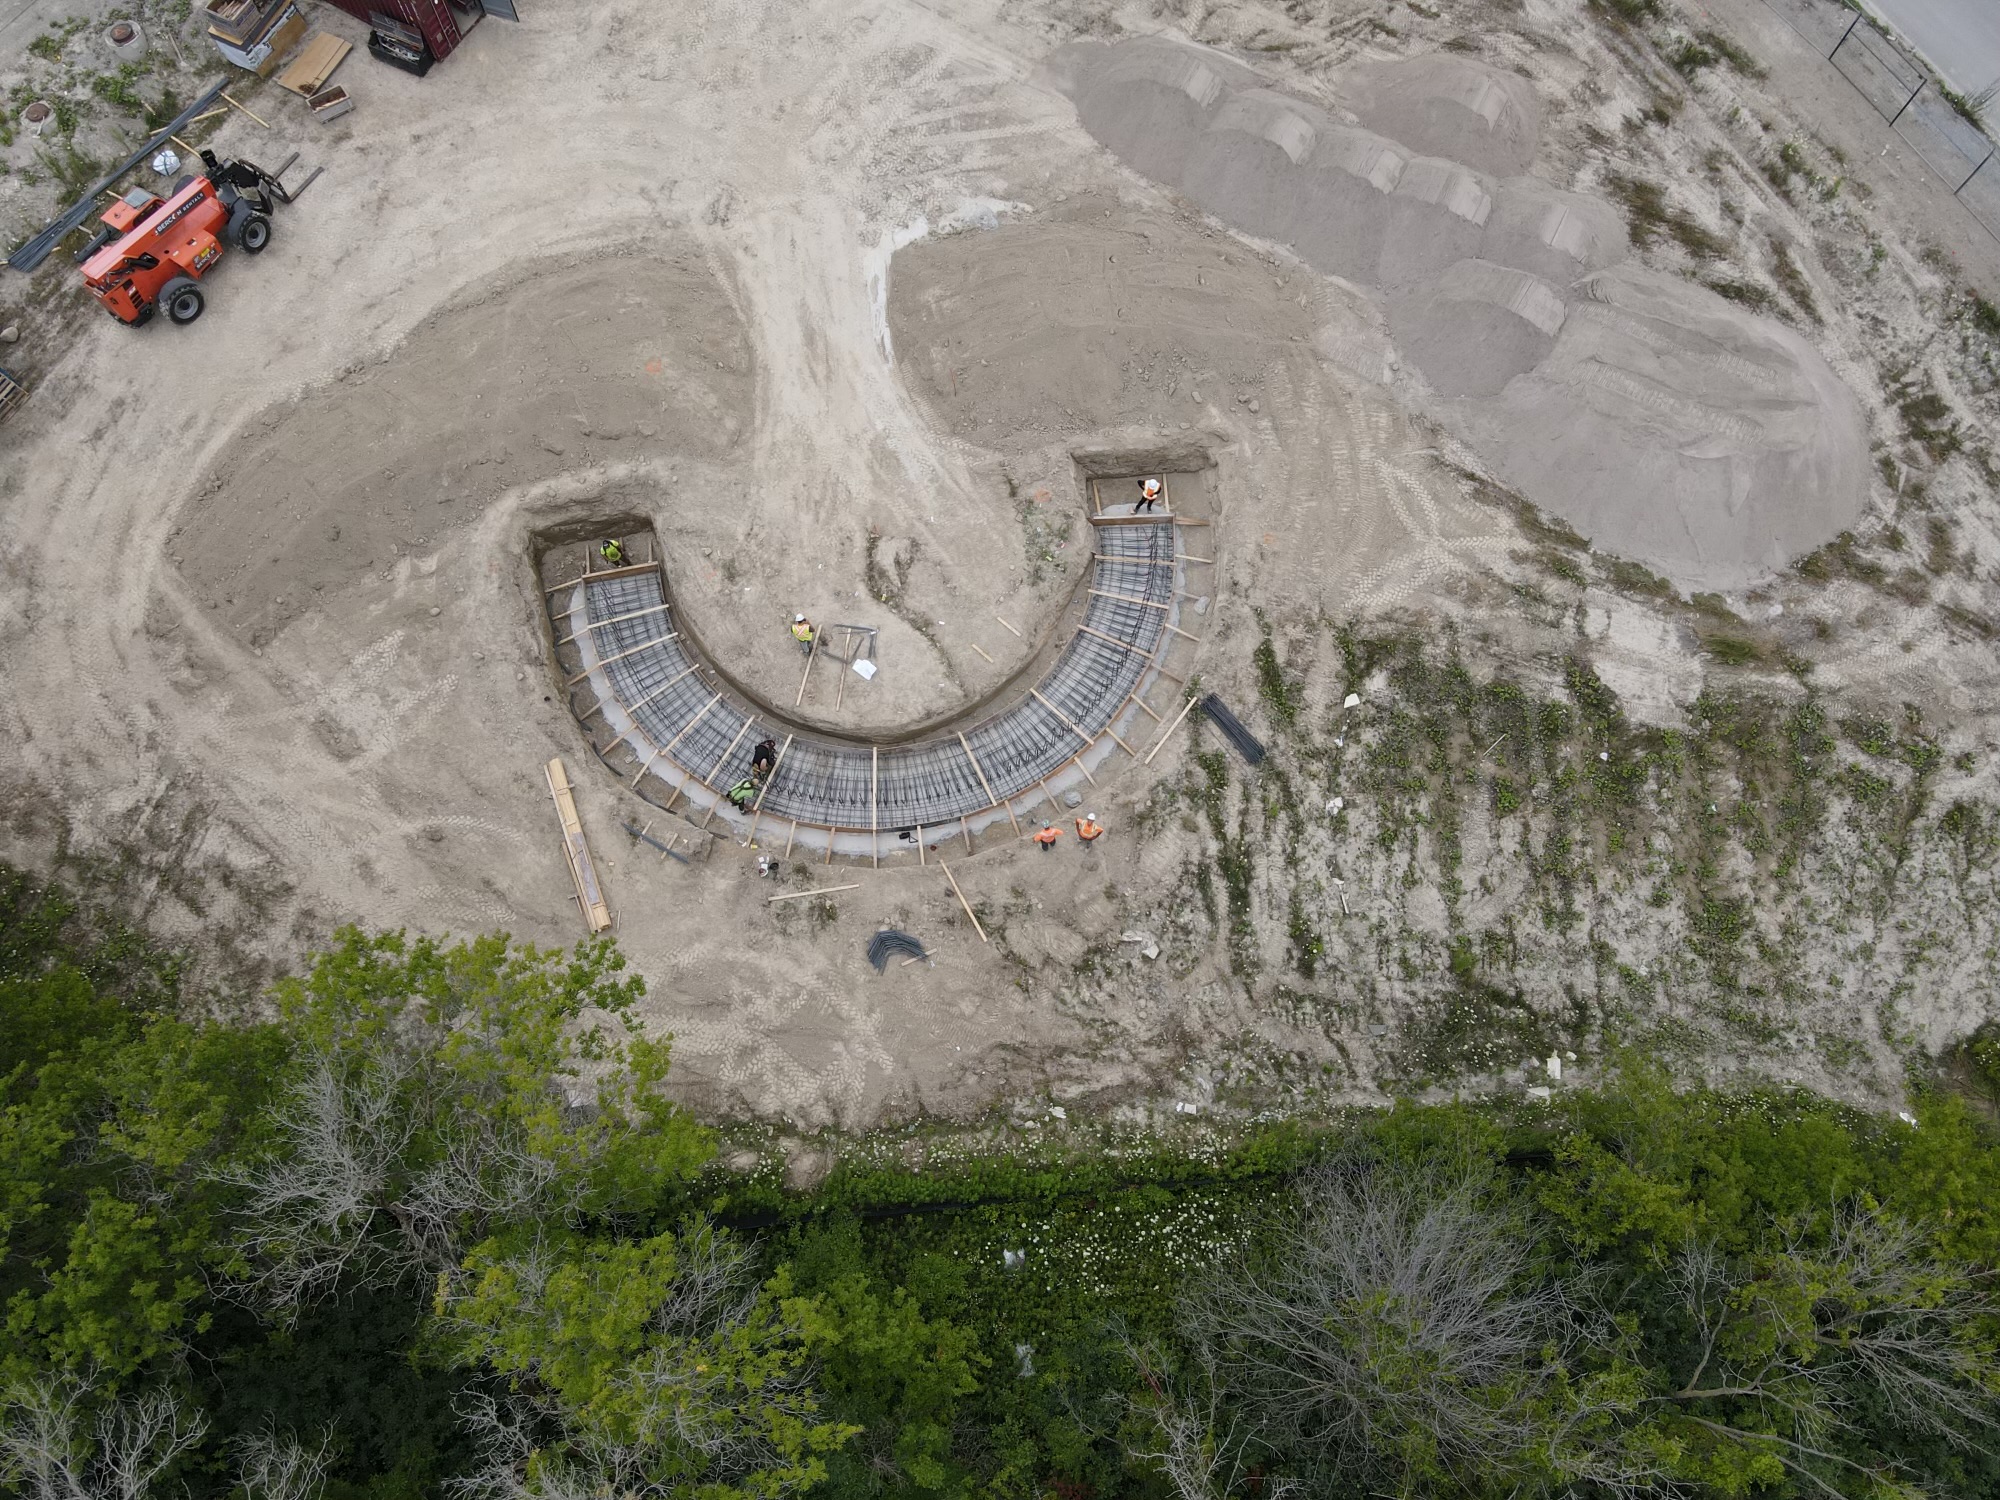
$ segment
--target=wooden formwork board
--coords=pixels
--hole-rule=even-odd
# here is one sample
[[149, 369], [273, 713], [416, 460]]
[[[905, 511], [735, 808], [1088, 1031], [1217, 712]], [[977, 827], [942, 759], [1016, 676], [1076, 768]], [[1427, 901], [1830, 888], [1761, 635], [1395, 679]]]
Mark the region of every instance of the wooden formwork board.
[[571, 872], [580, 909], [590, 933], [595, 936], [611, 927], [612, 921], [575, 805], [572, 787], [560, 757], [550, 759], [545, 768], [545, 774], [562, 830], [565, 857]]

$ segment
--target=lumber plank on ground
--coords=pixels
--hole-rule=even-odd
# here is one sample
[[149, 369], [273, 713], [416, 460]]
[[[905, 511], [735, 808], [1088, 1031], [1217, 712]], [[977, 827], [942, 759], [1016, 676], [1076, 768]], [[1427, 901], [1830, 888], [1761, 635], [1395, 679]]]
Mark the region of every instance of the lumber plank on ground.
[[571, 872], [579, 907], [591, 935], [603, 932], [613, 924], [593, 863], [585, 835], [575, 805], [572, 786], [559, 756], [546, 763], [545, 775], [562, 828], [565, 858]]
[[301, 96], [308, 96], [322, 89], [352, 49], [351, 43], [331, 33], [322, 32], [310, 39], [297, 57], [274, 80], [282, 87]]

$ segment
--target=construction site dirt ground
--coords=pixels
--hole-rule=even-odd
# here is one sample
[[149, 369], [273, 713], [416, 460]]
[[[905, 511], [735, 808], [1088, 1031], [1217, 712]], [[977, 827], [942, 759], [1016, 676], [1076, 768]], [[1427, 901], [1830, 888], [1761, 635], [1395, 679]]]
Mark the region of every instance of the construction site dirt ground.
[[[0, 846], [15, 860], [103, 859], [161, 932], [203, 943], [216, 974], [282, 969], [342, 922], [572, 944], [582, 933], [542, 767], [563, 756], [652, 1030], [676, 1037], [676, 1087], [706, 1114], [848, 1129], [1053, 1098], [1146, 1115], [1179, 1099], [1377, 1103], [1414, 1072], [1397, 1043], [1463, 981], [1483, 934], [1530, 925], [1544, 845], [1507, 834], [1505, 798], [1471, 821], [1449, 868], [1405, 857], [1328, 747], [1393, 734], [1395, 681], [1341, 653], [1340, 627], [1461, 651], [1473, 670], [1560, 697], [1568, 658], [1589, 661], [1632, 723], [1692, 732], [1703, 689], [1917, 725], [1943, 758], [1902, 838], [1890, 898], [1840, 905], [1874, 847], [1859, 821], [1830, 826], [1780, 909], [1764, 910], [1755, 854], [1718, 863], [1774, 935], [1828, 910], [1853, 919], [1814, 996], [1775, 995], [1704, 966], [1704, 922], [1600, 871], [1586, 924], [1516, 948], [1501, 990], [1552, 1016], [1601, 942], [1639, 975], [1579, 1028], [1581, 1061], [1672, 1010], [1689, 1070], [1799, 1081], [1875, 1104], [1897, 1097], [1910, 1056], [1940, 1050], [1992, 1015], [2000, 906], [1984, 863], [1951, 864], [1945, 809], [2000, 801], [1993, 639], [2000, 616], [1999, 378], [1972, 293], [2000, 302], [2000, 248], [1760, 0], [1686, 7], [1685, 25], [1727, 33], [1768, 72], [1676, 74], [1653, 36], [1574, 0], [1423, 5], [1181, 0], [524, 1], [521, 26], [484, 25], [421, 82], [356, 54], [340, 74], [359, 107], [329, 129], [273, 90], [216, 136], [218, 149], [327, 167], [261, 256], [226, 259], [198, 324], [127, 330], [89, 309], [65, 256], [0, 288], [34, 398], [0, 428]], [[1545, 114], [1535, 173], [1579, 193], [1643, 178], [1667, 192], [1663, 232], [1633, 257], [1781, 317], [1852, 390], [1868, 453], [1864, 513], [1816, 564], [1717, 592], [1577, 550], [1506, 488], [1394, 351], [1365, 295], [1131, 171], [1087, 132], [1045, 65], [1065, 42], [1162, 34], [1221, 49], [1296, 95], [1337, 104], [1340, 68], [1447, 48], [1528, 81]], [[1092, 851], [989, 838], [953, 871], [996, 932], [982, 943], [937, 869], [910, 858], [787, 869], [782, 890], [856, 884], [830, 900], [772, 903], [752, 852], [652, 809], [592, 759], [554, 672], [534, 548], [543, 531], [640, 519], [662, 540], [677, 601], [736, 679], [783, 706], [799, 680], [791, 613], [878, 628], [880, 675], [807, 702], [817, 721], [886, 735], [979, 699], [1021, 666], [1089, 563], [1086, 497], [1074, 451], [1202, 454], [1216, 570], [1196, 671], [1311, 784], [1302, 839], [1264, 850], [1240, 912], [1201, 919], [1194, 883], [1255, 821], [1202, 822], [1192, 735], [1099, 779], [1088, 805], [1112, 830]], [[870, 970], [865, 941], [885, 922], [925, 940], [935, 962]], [[1283, 733], [1257, 648], [1268, 640], [1314, 728]], [[626, 836], [628, 820], [700, 852], [684, 867]], [[1465, 1075], [1518, 1084], [1523, 1058], [1501, 1049]], [[1310, 882], [1324, 915], [1302, 918], [1288, 882]], [[1323, 958], [1292, 961], [1304, 919]], [[1695, 218], [1724, 245], [1675, 236]]]

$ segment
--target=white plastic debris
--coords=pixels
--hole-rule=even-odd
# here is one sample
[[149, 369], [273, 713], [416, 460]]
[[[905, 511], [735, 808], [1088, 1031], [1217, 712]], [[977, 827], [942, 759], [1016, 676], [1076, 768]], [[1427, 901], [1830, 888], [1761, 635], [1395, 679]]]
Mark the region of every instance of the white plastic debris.
[[1328, 815], [1338, 814], [1344, 807], [1344, 797], [1337, 796], [1328, 800], [1325, 805], [1325, 810]]
[[1014, 1349], [1019, 1376], [1023, 1378], [1031, 1377], [1036, 1373], [1032, 1361], [1033, 1347], [1026, 1343], [1016, 1343]]
[[1548, 1076], [1552, 1079], [1559, 1080], [1562, 1075], [1562, 1058], [1556, 1054], [1552, 1054], [1546, 1059], [1545, 1069]]
[[1608, 751], [1600, 752], [1598, 759], [1602, 762], [1607, 762], [1610, 758]]
[[1199, 1105], [1186, 1101], [1177, 1101], [1175, 1105], [1175, 1113], [1193, 1116], [1199, 1114]]
[[1025, 1265], [1025, 1252], [1018, 1249], [1003, 1249], [1003, 1268], [1009, 1270], [1019, 1270]]
[[1049, 1106], [1049, 1114], [1058, 1120], [1067, 1120], [1066, 1108], [1056, 1105]]
[[1913, 1129], [1918, 1127], [1918, 1120], [1913, 1114], [1907, 1111], [1898, 1111], [1898, 1118]]
[[1343, 708], [1351, 709], [1359, 705], [1362, 701], [1359, 693], [1349, 693], [1345, 698], [1343, 702]]
[[1526, 1089], [1527, 1098], [1536, 1102], [1547, 1103], [1552, 1099], [1552, 1088], [1545, 1086], [1531, 1086]]
[[180, 170], [181, 158], [172, 148], [164, 148], [154, 155], [151, 164], [153, 171], [160, 176], [172, 176]]
[[853, 664], [853, 671], [865, 680], [871, 680], [876, 675], [877, 669], [876, 664], [871, 660], [863, 658], [856, 660]]

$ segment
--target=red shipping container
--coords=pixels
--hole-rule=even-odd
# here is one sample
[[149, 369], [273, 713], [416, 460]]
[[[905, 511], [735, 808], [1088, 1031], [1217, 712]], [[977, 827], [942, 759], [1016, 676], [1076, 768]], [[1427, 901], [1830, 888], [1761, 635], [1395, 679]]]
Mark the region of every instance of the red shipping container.
[[367, 23], [372, 13], [392, 18], [421, 32], [434, 59], [443, 60], [463, 39], [463, 30], [448, 0], [331, 0], [342, 10]]

